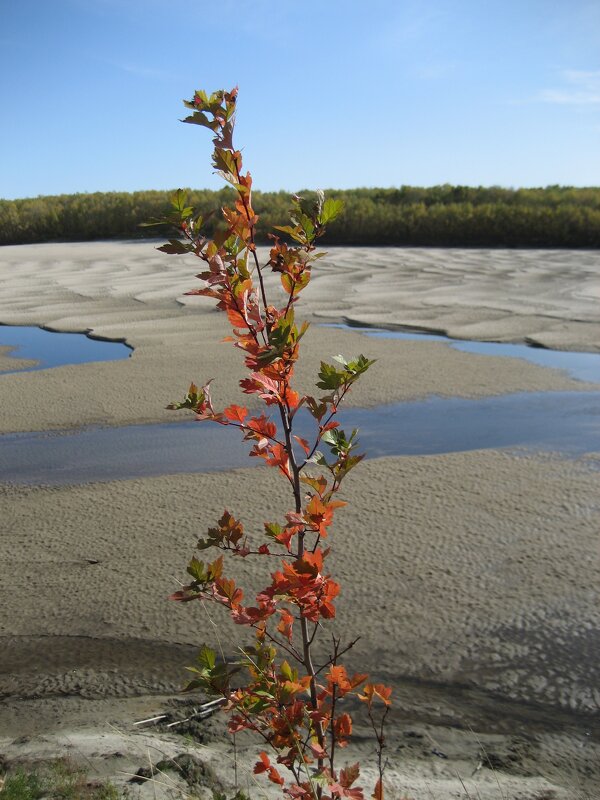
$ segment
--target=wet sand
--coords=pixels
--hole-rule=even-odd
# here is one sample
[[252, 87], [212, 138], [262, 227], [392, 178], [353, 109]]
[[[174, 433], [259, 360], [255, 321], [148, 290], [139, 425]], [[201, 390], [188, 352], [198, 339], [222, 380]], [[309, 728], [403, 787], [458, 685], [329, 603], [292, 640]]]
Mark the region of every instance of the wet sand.
[[[455, 771], [470, 779], [482, 798], [527, 797], [553, 786], [557, 798], [576, 798], [576, 790], [600, 791], [598, 706], [600, 454], [581, 457], [491, 450], [433, 456], [374, 459], [355, 471], [344, 490], [350, 505], [339, 513], [331, 564], [343, 587], [336, 629], [344, 636], [362, 635], [349, 660], [394, 685], [399, 700], [393, 724], [390, 778], [397, 795], [463, 797]], [[214, 637], [212, 626], [199, 611], [164, 600], [183, 577], [196, 540], [226, 506], [252, 529], [286, 509], [276, 504], [277, 476], [257, 467], [217, 474], [169, 476], [58, 487], [0, 485], [1, 568], [0, 689], [6, 707], [0, 722], [3, 743], [29, 732], [32, 755], [40, 736], [73, 735], [93, 722], [117, 718], [130, 726], [133, 704], [149, 709], [176, 690], [195, 646]], [[132, 359], [2, 376], [2, 433], [174, 420], [164, 406], [184, 393], [187, 383], [215, 377], [215, 403], [234, 402], [241, 372], [238, 352], [220, 341], [227, 329], [205, 301], [182, 296], [194, 283], [195, 262], [156, 253], [149, 242], [6, 247], [0, 251], [0, 323], [41, 324], [59, 330], [92, 330], [94, 335], [125, 340], [135, 348]], [[306, 293], [309, 320], [424, 327], [462, 337], [534, 342], [565, 349], [599, 350], [600, 253], [594, 252], [387, 250], [341, 248], [333, 252]], [[555, 371], [512, 359], [462, 354], [439, 343], [385, 341], [314, 325], [306, 338], [306, 364], [299, 372], [300, 389], [310, 389], [320, 357], [363, 352], [379, 361], [350, 398], [357, 407], [435, 395], [476, 397], [520, 391], [599, 390]], [[477, 736], [490, 748], [508, 750], [519, 740], [518, 757], [499, 759], [498, 774], [477, 766]], [[244, 582], [256, 586], [260, 578], [248, 561], [235, 563]], [[449, 759], [432, 756], [427, 737], [443, 740]], [[231, 647], [240, 633], [219, 620], [221, 634]], [[247, 497], [263, 498], [244, 512]], [[0, 370], [11, 360], [0, 353]]]

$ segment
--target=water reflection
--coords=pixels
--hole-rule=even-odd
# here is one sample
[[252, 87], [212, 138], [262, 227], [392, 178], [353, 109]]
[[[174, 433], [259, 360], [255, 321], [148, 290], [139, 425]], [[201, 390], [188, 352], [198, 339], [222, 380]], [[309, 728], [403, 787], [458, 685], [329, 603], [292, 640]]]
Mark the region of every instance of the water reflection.
[[574, 378], [583, 381], [600, 383], [600, 354], [574, 351], [560, 351], [524, 344], [486, 342], [452, 339], [446, 336], [405, 330], [389, 330], [337, 324], [326, 326], [355, 331], [376, 338], [380, 338], [430, 342], [434, 341], [444, 343], [459, 351], [481, 355], [511, 357], [523, 359], [540, 366], [562, 369]]
[[40, 370], [59, 366], [101, 361], [111, 361], [127, 358], [131, 355], [133, 348], [121, 342], [99, 340], [82, 333], [64, 333], [45, 330], [38, 327], [0, 325], [0, 347], [7, 346], [16, 348], [8, 353], [9, 357], [36, 361], [34, 365], [17, 369], [0, 370], [0, 374]]
[[[344, 429], [360, 428], [360, 445], [369, 457], [436, 454], [488, 448], [525, 447], [537, 450], [550, 450], [572, 455], [600, 451], [600, 392], [553, 392], [549, 393], [525, 393], [477, 400], [433, 397], [423, 401], [396, 404], [370, 409], [344, 409], [339, 416]], [[183, 421], [174, 423], [86, 429], [73, 432], [8, 434], [0, 437], [0, 481], [30, 484], [66, 484], [189, 472], [217, 471], [256, 464], [259, 460], [249, 459], [237, 431], [209, 423]], [[308, 415], [298, 417], [300, 435], [310, 435], [312, 429]]]

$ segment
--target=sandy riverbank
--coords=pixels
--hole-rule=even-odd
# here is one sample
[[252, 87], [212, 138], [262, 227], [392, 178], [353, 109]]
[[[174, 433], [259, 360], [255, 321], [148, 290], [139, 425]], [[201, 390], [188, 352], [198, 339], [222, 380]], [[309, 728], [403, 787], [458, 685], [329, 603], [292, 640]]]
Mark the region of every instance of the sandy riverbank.
[[[201, 284], [192, 277], [198, 269], [195, 259], [170, 257], [155, 250], [151, 242], [34, 245], [2, 248], [0, 255], [0, 323], [40, 325], [59, 330], [92, 330], [95, 336], [125, 340], [136, 349], [128, 361], [91, 364], [17, 375], [2, 379], [5, 411], [0, 418], [1, 432], [70, 427], [96, 423], [113, 425], [174, 419], [163, 407], [183, 394], [190, 382], [216, 378], [213, 388], [217, 402], [234, 397], [241, 372], [239, 352], [220, 341], [228, 332], [223, 318], [205, 298], [184, 297], [184, 292]], [[305, 317], [317, 323], [347, 320], [374, 325], [415, 324], [461, 337], [521, 341], [528, 339], [559, 348], [600, 349], [600, 324], [597, 311], [600, 277], [600, 252], [465, 251], [339, 248], [322, 264], [306, 294]], [[338, 353], [364, 352], [380, 360], [349, 398], [349, 403], [362, 406], [435, 395], [475, 397], [521, 391], [586, 388], [556, 371], [533, 367], [519, 360], [465, 355], [439, 343], [374, 341], [359, 334], [313, 326], [304, 340], [304, 362], [297, 375], [300, 388], [312, 391], [319, 360]], [[44, 405], [41, 409], [37, 390], [43, 380]]]
[[[567, 460], [558, 456], [487, 451], [412, 458], [382, 458], [363, 464], [346, 486], [350, 505], [339, 514], [334, 568], [345, 589], [339, 605], [339, 632], [363, 636], [351, 658], [395, 686], [399, 699], [392, 732], [391, 775], [397, 796], [463, 797], [455, 772], [466, 778], [477, 768], [478, 744], [514, 755], [498, 760], [498, 775], [482, 767], [472, 777], [481, 798], [532, 797], [553, 785], [556, 798], [577, 798], [576, 789], [600, 792], [598, 705], [599, 457]], [[164, 477], [63, 487], [0, 487], [1, 568], [0, 691], [5, 697], [0, 734], [12, 758], [16, 750], [6, 742], [24, 733], [34, 737], [28, 746], [35, 753], [42, 736], [69, 735], [93, 721], [116, 720], [128, 725], [176, 689], [195, 645], [214, 635], [206, 618], [164, 600], [183, 573], [196, 539], [226, 506], [241, 515], [247, 497], [274, 496], [277, 477], [258, 469], [208, 475]], [[62, 330], [93, 330], [95, 335], [126, 340], [136, 349], [130, 360], [2, 376], [2, 432], [173, 420], [163, 405], [182, 394], [188, 382], [216, 376], [216, 402], [233, 401], [240, 371], [238, 353], [218, 341], [226, 333], [221, 317], [182, 292], [194, 286], [195, 263], [162, 256], [148, 243], [99, 243], [3, 248], [0, 252], [0, 323], [39, 324]], [[597, 305], [600, 281], [600, 253], [566, 253], [336, 249], [306, 295], [311, 320], [423, 326], [465, 337], [536, 341], [557, 347], [594, 350], [600, 341]], [[321, 356], [362, 351], [380, 360], [351, 400], [359, 406], [434, 394], [472, 396], [521, 391], [597, 389], [550, 370], [511, 359], [466, 355], [437, 343], [389, 342], [313, 325], [306, 342], [307, 364], [298, 377], [308, 390]], [[244, 518], [249, 530], [283, 510], [271, 498], [255, 504]], [[431, 736], [451, 758], [432, 757]], [[252, 584], [259, 579], [243, 561], [241, 576]], [[377, 574], [377, 593], [372, 592], [370, 574]]]

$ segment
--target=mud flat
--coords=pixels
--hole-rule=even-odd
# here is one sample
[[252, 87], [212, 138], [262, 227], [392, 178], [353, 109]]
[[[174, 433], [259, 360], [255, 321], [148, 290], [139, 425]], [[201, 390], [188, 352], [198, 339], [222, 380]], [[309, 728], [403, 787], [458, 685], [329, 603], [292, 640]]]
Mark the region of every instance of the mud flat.
[[[337, 629], [342, 636], [362, 635], [349, 660], [395, 686], [397, 700], [390, 733], [390, 784], [396, 797], [463, 797], [459, 774], [473, 797], [487, 798], [596, 797], [600, 791], [598, 706], [600, 455], [523, 452], [513, 448], [438, 455], [378, 458], [365, 463], [349, 478], [335, 535], [335, 572], [343, 586]], [[0, 485], [0, 600], [4, 612], [0, 621], [0, 750], [12, 759], [68, 750], [67, 740], [88, 755], [118, 749], [107, 732], [107, 721], [116, 722], [130, 750], [141, 743], [131, 723], [160, 709], [183, 681], [182, 670], [198, 644], [214, 638], [213, 626], [200, 612], [166, 602], [200, 536], [225, 507], [242, 516], [249, 531], [286, 509], [277, 502], [277, 476], [259, 468], [196, 475], [173, 475], [59, 486]], [[0, 323], [45, 326], [125, 341], [135, 349], [129, 360], [0, 375], [2, 433], [174, 420], [162, 407], [182, 394], [189, 382], [215, 377], [215, 402], [232, 402], [240, 373], [238, 352], [219, 341], [226, 332], [220, 316], [183, 292], [194, 285], [195, 262], [170, 258], [138, 242], [7, 247], [0, 250]], [[319, 321], [422, 327], [464, 337], [537, 342], [551, 347], [595, 351], [599, 342], [600, 253], [381, 249], [335, 249], [307, 292], [308, 318]], [[321, 356], [362, 352], [380, 360], [351, 398], [356, 407], [431, 396], [473, 397], [539, 391], [597, 392], [599, 387], [517, 360], [460, 353], [439, 342], [394, 342], [314, 325], [306, 338], [307, 363], [299, 373], [300, 388], [311, 386]], [[249, 560], [236, 563], [240, 580], [252, 586], [261, 580]], [[206, 759], [222, 763], [228, 746], [214, 734]], [[219, 621], [222, 636], [232, 649], [240, 632]], [[248, 496], [263, 498], [245, 511]], [[12, 359], [0, 352], [0, 369]]]

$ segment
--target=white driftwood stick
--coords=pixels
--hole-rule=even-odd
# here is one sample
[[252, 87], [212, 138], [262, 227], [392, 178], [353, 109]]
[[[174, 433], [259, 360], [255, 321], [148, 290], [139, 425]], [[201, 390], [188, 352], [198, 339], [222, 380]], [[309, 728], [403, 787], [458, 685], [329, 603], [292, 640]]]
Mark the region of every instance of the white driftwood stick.
[[[225, 698], [218, 698], [199, 707], [199, 709], [190, 716], [184, 719], [169, 724], [165, 727], [172, 727], [198, 717], [203, 718], [210, 715], [217, 710], [217, 706], [221, 705], [226, 702]], [[135, 725], [141, 725], [159, 721], [166, 718], [168, 714], [163, 714], [132, 723]]]
[[167, 716], [166, 714], [162, 714], [162, 715], [155, 716], [150, 718], [139, 721], [134, 722], [133, 724], [136, 725], [141, 725], [146, 724], [152, 722], [158, 721], [165, 718]]

